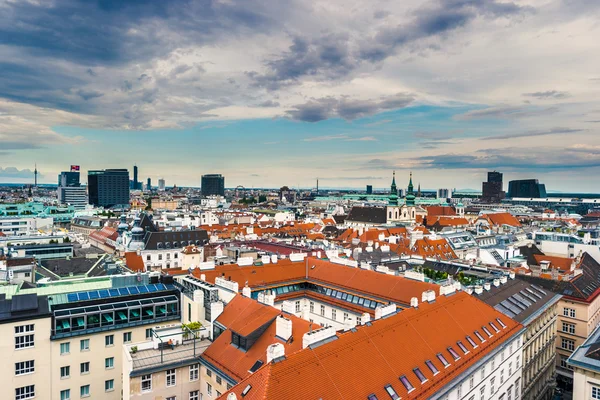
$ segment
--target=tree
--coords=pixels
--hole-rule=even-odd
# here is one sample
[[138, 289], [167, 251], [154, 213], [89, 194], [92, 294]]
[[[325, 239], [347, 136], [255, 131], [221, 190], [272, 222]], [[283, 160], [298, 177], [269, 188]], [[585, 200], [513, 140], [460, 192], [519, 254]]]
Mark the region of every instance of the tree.
[[258, 202], [261, 203], [266, 202], [267, 200], [267, 199], [266, 195], [259, 195], [259, 199]]

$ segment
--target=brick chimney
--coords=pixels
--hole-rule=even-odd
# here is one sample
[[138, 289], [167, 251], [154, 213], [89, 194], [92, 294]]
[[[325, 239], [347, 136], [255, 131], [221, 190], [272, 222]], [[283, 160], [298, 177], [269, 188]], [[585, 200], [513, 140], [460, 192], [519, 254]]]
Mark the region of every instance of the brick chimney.
[[292, 335], [292, 320], [280, 315], [276, 319], [276, 335], [285, 341], [288, 341]]

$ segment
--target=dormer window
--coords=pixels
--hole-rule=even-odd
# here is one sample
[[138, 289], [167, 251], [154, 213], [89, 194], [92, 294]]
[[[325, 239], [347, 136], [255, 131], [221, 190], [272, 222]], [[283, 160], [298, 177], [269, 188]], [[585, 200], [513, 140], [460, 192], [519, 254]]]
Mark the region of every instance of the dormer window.
[[164, 247], [162, 242], [158, 242], [157, 245], [157, 249], [163, 249], [163, 247]]

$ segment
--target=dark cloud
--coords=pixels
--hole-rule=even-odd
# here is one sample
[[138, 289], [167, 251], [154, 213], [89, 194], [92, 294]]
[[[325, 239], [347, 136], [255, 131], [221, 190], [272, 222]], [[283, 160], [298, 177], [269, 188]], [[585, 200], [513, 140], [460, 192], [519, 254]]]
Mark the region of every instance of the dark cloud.
[[267, 108], [274, 107], [279, 107], [280, 105], [280, 103], [272, 100], [266, 100], [256, 105], [259, 107]]
[[337, 180], [335, 181], [344, 180], [377, 180], [384, 179], [384, 177], [374, 176], [351, 176], [349, 177], [331, 177], [327, 178], [319, 177], [319, 180], [322, 181]]
[[563, 128], [558, 127], [546, 130], [536, 130], [528, 131], [520, 133], [483, 137], [479, 140], [492, 140], [507, 139], [518, 138], [539, 136], [559, 134], [571, 134], [580, 133], [586, 130], [582, 129]]
[[104, 96], [103, 95], [103, 93], [94, 90], [90, 90], [78, 89], [76, 93], [84, 100], [88, 100], [100, 97]]
[[400, 93], [396, 95], [375, 100], [355, 100], [346, 98], [338, 99], [331, 97], [310, 100], [306, 103], [297, 105], [292, 109], [286, 112], [286, 117], [295, 120], [310, 122], [316, 122], [331, 118], [342, 118], [346, 120], [352, 120], [361, 118], [381, 112], [404, 108], [411, 104], [415, 100], [412, 95]]
[[570, 97], [570, 93], [562, 91], [551, 90], [549, 91], [538, 92], [528, 93], [524, 93], [523, 96], [529, 97], [533, 97], [539, 99], [562, 99]]

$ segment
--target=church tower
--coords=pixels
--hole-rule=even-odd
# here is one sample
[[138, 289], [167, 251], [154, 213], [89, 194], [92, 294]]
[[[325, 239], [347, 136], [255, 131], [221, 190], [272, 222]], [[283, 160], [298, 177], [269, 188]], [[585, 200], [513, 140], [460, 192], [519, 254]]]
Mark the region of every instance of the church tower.
[[395, 170], [393, 173], [393, 178], [391, 186], [390, 195], [388, 199], [388, 204], [391, 206], [397, 206], [398, 204], [398, 195], [397, 197], [398, 192], [395, 180]]

